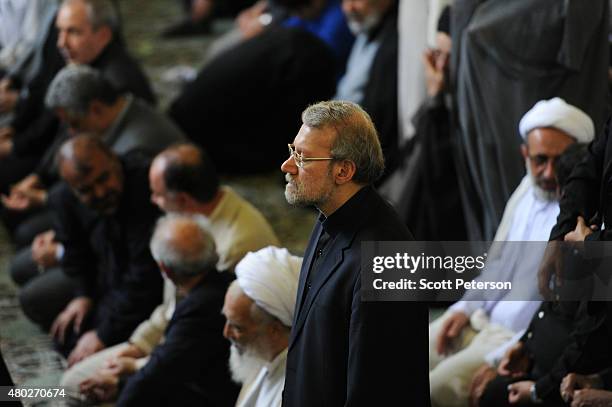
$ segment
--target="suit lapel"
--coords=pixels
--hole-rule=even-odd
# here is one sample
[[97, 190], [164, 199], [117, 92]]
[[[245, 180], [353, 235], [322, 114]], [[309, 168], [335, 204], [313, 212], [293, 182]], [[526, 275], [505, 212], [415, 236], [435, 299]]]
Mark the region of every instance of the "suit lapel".
[[317, 243], [322, 232], [322, 227], [319, 221], [317, 222], [313, 230], [309, 244], [303, 260], [299, 278], [299, 282], [298, 287], [293, 322], [293, 326], [295, 326], [302, 308], [304, 291], [305, 286], [314, 256]]
[[[349, 246], [354, 234], [353, 232], [350, 236], [341, 233], [330, 242], [328, 252], [320, 266], [320, 268], [312, 282], [311, 288], [307, 293], [299, 312], [296, 316], [288, 349], [290, 350], [301, 332], [308, 314], [319, 292], [332, 275], [340, 265], [344, 257], [344, 250]], [[306, 280], [306, 276], [300, 278], [300, 294], [298, 297], [301, 302], [303, 291]], [[313, 253], [310, 253], [310, 265]], [[313, 246], [316, 246], [317, 238]], [[318, 236], [322, 232], [319, 230]]]

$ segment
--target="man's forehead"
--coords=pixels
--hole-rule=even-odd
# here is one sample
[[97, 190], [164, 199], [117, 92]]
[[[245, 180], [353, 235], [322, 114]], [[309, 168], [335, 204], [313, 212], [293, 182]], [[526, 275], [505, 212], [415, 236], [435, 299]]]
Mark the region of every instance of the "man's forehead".
[[329, 149], [335, 136], [334, 130], [329, 126], [318, 128], [313, 127], [303, 124], [295, 138], [294, 142], [295, 148], [312, 149], [317, 149], [321, 148], [325, 149]]
[[68, 3], [62, 6], [59, 11], [56, 20], [58, 24], [63, 23], [68, 24], [66, 23], [76, 24], [74, 23], [84, 24], [88, 24], [89, 22], [87, 11], [85, 3], [77, 0]]
[[543, 149], [560, 148], [566, 146], [575, 142], [575, 139], [570, 135], [563, 131], [556, 128], [548, 127], [544, 127], [542, 128], [536, 128], [530, 131], [527, 136], [527, 144], [530, 149]]

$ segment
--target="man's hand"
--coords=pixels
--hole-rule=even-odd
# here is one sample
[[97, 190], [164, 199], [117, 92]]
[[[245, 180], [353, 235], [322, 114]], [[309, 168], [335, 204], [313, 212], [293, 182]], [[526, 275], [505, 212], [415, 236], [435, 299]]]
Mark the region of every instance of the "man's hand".
[[260, 0], [252, 6], [240, 12], [236, 20], [237, 21], [237, 25], [242, 35], [243, 39], [249, 39], [254, 37], [262, 32], [265, 26], [261, 22], [260, 18], [265, 12], [268, 6], [267, 0]]
[[577, 221], [576, 228], [571, 232], [567, 233], [564, 237], [564, 241], [575, 242], [583, 242], [587, 236], [593, 233], [593, 231], [597, 229], [597, 225], [591, 225], [591, 227], [587, 226], [585, 221], [582, 216], [578, 216]]
[[23, 211], [42, 206], [46, 203], [47, 197], [47, 191], [43, 189], [39, 189], [35, 188], [24, 190], [12, 188], [9, 196], [3, 195], [0, 198], [5, 207], [14, 211]]
[[524, 349], [523, 343], [519, 341], [519, 342], [509, 349], [508, 350], [500, 363], [497, 371], [499, 375], [514, 378], [525, 376], [529, 367], [529, 359]]
[[14, 135], [14, 130], [12, 127], [8, 126], [0, 128], [0, 141], [11, 140], [13, 140], [12, 139]]
[[32, 258], [40, 267], [47, 268], [54, 266], [58, 264], [57, 253], [58, 244], [55, 240], [55, 233], [52, 229], [36, 236], [32, 244]]
[[489, 382], [490, 382], [495, 378], [497, 374], [495, 368], [487, 364], [483, 364], [476, 372], [473, 377], [470, 387], [469, 396], [469, 403], [468, 403], [470, 407], [478, 407], [480, 404], [480, 400]]
[[595, 389], [584, 389], [575, 391], [573, 395], [573, 400], [570, 407], [608, 407], [612, 406], [612, 392], [603, 390]]
[[81, 336], [75, 347], [68, 357], [68, 365], [71, 366], [78, 362], [95, 353], [105, 348], [104, 344], [99, 338], [95, 330], [90, 330]]
[[0, 113], [3, 113], [11, 111], [14, 109], [18, 101], [19, 93], [17, 90], [11, 88], [11, 82], [9, 78], [5, 78], [0, 81]]
[[126, 346], [119, 352], [115, 355], [118, 357], [128, 357], [136, 359], [141, 358], [146, 356], [146, 353], [134, 344], [131, 343]]
[[553, 295], [550, 289], [550, 282], [552, 277], [555, 276], [558, 280], [560, 278], [562, 267], [562, 254], [561, 247], [562, 243], [558, 241], [550, 241], [547, 245], [538, 272], [538, 287], [540, 293], [545, 300], [552, 300]]
[[441, 55], [439, 50], [428, 49], [423, 53], [422, 60], [425, 71], [425, 75], [427, 92], [430, 97], [435, 97], [444, 89], [446, 82], [446, 76], [445, 69], [448, 59], [448, 55]]
[[46, 203], [47, 193], [40, 181], [39, 177], [35, 174], [31, 174], [20, 181], [11, 187], [10, 195], [1, 197], [3, 204], [10, 209], [19, 211], [29, 209], [36, 206], [41, 206]]
[[81, 325], [85, 317], [92, 307], [93, 304], [91, 299], [87, 297], [82, 296], [73, 299], [57, 317], [51, 327], [50, 334], [61, 343], [64, 342], [66, 331], [72, 323], [74, 332], [76, 333], [80, 332]]
[[464, 328], [469, 322], [468, 316], [462, 312], [454, 312], [444, 323], [437, 338], [436, 349], [439, 355], [446, 355], [449, 351], [449, 346], [452, 341], [457, 338]]
[[13, 148], [13, 141], [10, 139], [3, 139], [5, 140], [0, 140], [0, 158], [4, 158], [6, 157], [12, 152]]
[[583, 375], [571, 373], [564, 377], [561, 383], [560, 388], [560, 394], [564, 401], [569, 402], [572, 400], [574, 392], [577, 390], [582, 389], [601, 388], [602, 384], [600, 376], [596, 374], [590, 375]]
[[136, 358], [121, 356], [115, 356], [106, 361], [105, 366], [101, 369], [101, 373], [106, 374], [113, 375], [119, 377], [134, 374], [137, 370]]
[[97, 403], [113, 401], [117, 397], [119, 378], [113, 375], [99, 373], [87, 379], [80, 383], [79, 388], [81, 393], [85, 395], [90, 400]]
[[525, 404], [530, 401], [531, 397], [531, 387], [535, 383], [532, 381], [520, 381], [508, 385], [508, 400], [510, 404]]

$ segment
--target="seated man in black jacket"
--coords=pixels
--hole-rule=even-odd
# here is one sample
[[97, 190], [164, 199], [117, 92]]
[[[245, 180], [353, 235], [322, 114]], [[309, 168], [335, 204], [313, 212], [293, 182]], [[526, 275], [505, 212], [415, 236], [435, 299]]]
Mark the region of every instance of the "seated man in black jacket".
[[[120, 26], [116, 8], [110, 0], [64, 0], [59, 9], [55, 22], [55, 28], [51, 30], [50, 39], [57, 38], [57, 49], [51, 49], [55, 53], [60, 52], [66, 63], [88, 65], [100, 71], [119, 92], [128, 91], [150, 103], [154, 103], [154, 97], [148, 81], [137, 62], [130, 56], [121, 38]], [[32, 171], [58, 132], [59, 122], [52, 111], [45, 107], [44, 98], [48, 87], [57, 72], [62, 66], [48, 57], [41, 72], [21, 94], [14, 107], [15, 117], [10, 126], [0, 130], [0, 191], [5, 192], [11, 184], [21, 179]]]
[[231, 382], [226, 360], [229, 356], [229, 343], [224, 340], [222, 333], [225, 321], [221, 313], [225, 292], [231, 279], [227, 273], [218, 273], [215, 267], [218, 257], [214, 241], [208, 230], [207, 221], [200, 215], [167, 215], [159, 220], [151, 241], [151, 250], [163, 274], [175, 283], [183, 298], [177, 305], [165, 333], [165, 341], [154, 349], [147, 364], [128, 378], [136, 369], [133, 358], [119, 357], [110, 361], [106, 373], [104, 370], [81, 384], [81, 391], [97, 401], [108, 401], [119, 395], [118, 405], [149, 406], [166, 405], [189, 406], [233, 406], [238, 393], [238, 387]]
[[37, 291], [37, 295], [30, 295], [27, 302], [21, 298], [24, 311], [30, 318], [47, 328], [52, 323], [51, 333], [58, 341], [62, 351], [69, 354], [68, 363], [72, 364], [108, 346], [126, 340], [137, 325], [149, 315], [162, 298], [162, 281], [148, 247], [153, 224], [160, 213], [151, 202], [147, 179], [149, 160], [135, 152], [119, 158], [100, 139], [88, 136], [81, 136], [71, 139], [62, 146], [58, 155], [58, 164], [61, 176], [66, 183], [49, 195], [49, 202], [56, 216], [56, 237], [64, 246], [60, 269], [50, 270], [27, 283], [30, 292]]

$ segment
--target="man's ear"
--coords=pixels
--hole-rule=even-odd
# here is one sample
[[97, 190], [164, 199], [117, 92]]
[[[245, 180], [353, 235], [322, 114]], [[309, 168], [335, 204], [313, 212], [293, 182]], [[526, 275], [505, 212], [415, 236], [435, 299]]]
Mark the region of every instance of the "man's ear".
[[354, 162], [349, 160], [343, 160], [334, 164], [334, 177], [337, 184], [341, 185], [351, 181], [356, 171], [356, 166]]
[[181, 211], [189, 212], [190, 210], [194, 205], [194, 200], [188, 193], [184, 192], [176, 192], [175, 195], [175, 201], [178, 207], [181, 208]]
[[103, 44], [105, 48], [107, 44], [111, 42], [113, 35], [113, 33], [110, 27], [106, 25], [100, 27], [96, 32], [95, 30], [95, 34], [98, 40], [102, 44]]
[[98, 100], [94, 99], [90, 103], [88, 111], [89, 114], [93, 114], [95, 117], [99, 117], [104, 114], [105, 109], [107, 106], [102, 102]]
[[162, 262], [159, 262], [158, 265], [162, 273], [171, 280], [174, 281], [175, 274]]

